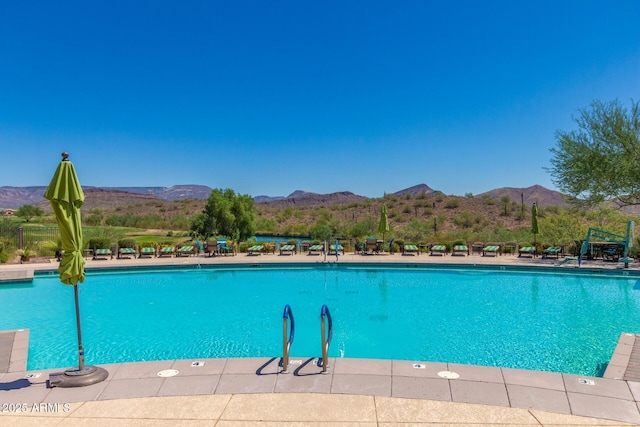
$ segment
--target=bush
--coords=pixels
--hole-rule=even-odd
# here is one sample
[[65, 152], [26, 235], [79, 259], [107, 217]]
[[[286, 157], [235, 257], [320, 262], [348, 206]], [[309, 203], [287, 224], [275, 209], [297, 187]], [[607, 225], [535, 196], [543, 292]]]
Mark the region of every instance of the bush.
[[122, 239], [117, 242], [119, 248], [134, 248], [136, 247], [136, 243], [135, 240], [131, 239]]
[[444, 208], [451, 209], [458, 208], [460, 205], [460, 201], [457, 199], [449, 199], [445, 204]]
[[94, 238], [91, 238], [88, 242], [88, 248], [93, 249], [109, 249], [111, 244], [111, 239], [110, 239], [106, 237], [98, 237]]

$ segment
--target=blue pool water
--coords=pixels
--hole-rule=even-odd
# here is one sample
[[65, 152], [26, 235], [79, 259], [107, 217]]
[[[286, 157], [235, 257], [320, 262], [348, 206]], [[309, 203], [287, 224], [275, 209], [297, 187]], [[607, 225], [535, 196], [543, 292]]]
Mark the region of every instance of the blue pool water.
[[[324, 265], [291, 268], [251, 267], [89, 272], [80, 293], [83, 340], [87, 364], [186, 358], [190, 359], [220, 357], [274, 357], [282, 355], [282, 313], [286, 303], [292, 307], [297, 327], [291, 355], [299, 357], [321, 356], [320, 308], [327, 303], [333, 318], [333, 340], [329, 353], [330, 357], [374, 358], [449, 362], [541, 370], [597, 376], [610, 358], [621, 332], [640, 333], [640, 290], [634, 288], [637, 278], [591, 274], [579, 275], [502, 271]], [[62, 285], [54, 273], [36, 276], [32, 284], [0, 285], [0, 330], [30, 328], [29, 370], [77, 366], [77, 341], [72, 287]]]

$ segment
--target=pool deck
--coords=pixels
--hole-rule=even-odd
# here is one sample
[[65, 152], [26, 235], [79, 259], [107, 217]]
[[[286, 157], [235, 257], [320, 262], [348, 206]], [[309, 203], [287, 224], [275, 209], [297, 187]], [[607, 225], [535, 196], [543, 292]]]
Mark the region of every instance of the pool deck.
[[[46, 388], [48, 374], [61, 371], [26, 371], [29, 330], [0, 331], [0, 425], [83, 425], [90, 422], [99, 425], [205, 425], [228, 426], [262, 425], [266, 426], [299, 425], [381, 426], [414, 425], [516, 425], [521, 426], [640, 425], [640, 337], [623, 332], [603, 378], [546, 372], [420, 361], [330, 359], [328, 371], [324, 375], [311, 357], [292, 357], [289, 373], [282, 373], [277, 358], [208, 359], [176, 360], [100, 365], [110, 373], [104, 382], [81, 388]], [[368, 256], [347, 254], [338, 258], [338, 263], [430, 263], [435, 264], [541, 266], [562, 269], [576, 267], [570, 262], [556, 266], [557, 260], [511, 256], [485, 257], [477, 255], [461, 257], [420, 255], [416, 256], [388, 255]], [[87, 269], [150, 265], [300, 263], [325, 263], [323, 255], [268, 255], [250, 256], [240, 254], [236, 256], [206, 258], [196, 257], [88, 260]], [[56, 271], [57, 262], [0, 266], [0, 281], [32, 280], [34, 271]], [[582, 268], [599, 271], [622, 268], [614, 263], [585, 262]], [[629, 273], [640, 274], [638, 264], [632, 264]], [[326, 256], [326, 262], [334, 263], [336, 256]]]

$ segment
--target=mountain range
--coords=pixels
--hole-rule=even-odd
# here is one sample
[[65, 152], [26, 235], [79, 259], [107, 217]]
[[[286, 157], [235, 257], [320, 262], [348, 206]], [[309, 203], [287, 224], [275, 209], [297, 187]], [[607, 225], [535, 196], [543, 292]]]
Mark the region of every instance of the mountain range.
[[[101, 204], [109, 206], [118, 206], [154, 200], [167, 201], [190, 199], [206, 199], [210, 195], [212, 188], [201, 185], [176, 185], [171, 187], [84, 187], [87, 202], [91, 199], [100, 199]], [[364, 200], [368, 198], [346, 191], [324, 194], [296, 190], [287, 196], [279, 196], [275, 197], [262, 195], [254, 197], [255, 202], [279, 206], [334, 204], [345, 204]], [[557, 206], [566, 207], [567, 203], [562, 193], [537, 185], [525, 188], [517, 188], [507, 187], [495, 189], [478, 195], [475, 197], [489, 197], [497, 199], [507, 196], [514, 201], [530, 204], [535, 201], [542, 206]], [[15, 208], [25, 205], [34, 205], [44, 202], [43, 194], [46, 190], [46, 186], [13, 187], [4, 185], [0, 190], [0, 209]], [[392, 194], [398, 196], [441, 193], [425, 184], [420, 184], [398, 191]]]

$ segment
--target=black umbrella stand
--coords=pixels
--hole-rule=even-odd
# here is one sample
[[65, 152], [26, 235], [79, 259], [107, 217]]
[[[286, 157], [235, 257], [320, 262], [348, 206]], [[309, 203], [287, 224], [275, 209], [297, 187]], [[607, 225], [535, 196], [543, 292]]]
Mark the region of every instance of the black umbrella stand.
[[77, 369], [70, 369], [63, 372], [55, 373], [50, 374], [47, 383], [47, 387], [60, 387], [64, 388], [81, 387], [98, 383], [105, 380], [108, 376], [108, 372], [104, 369], [100, 367], [84, 365], [84, 350], [82, 344], [78, 291], [78, 286], [73, 284], [75, 301], [76, 321], [78, 340], [79, 365]]

